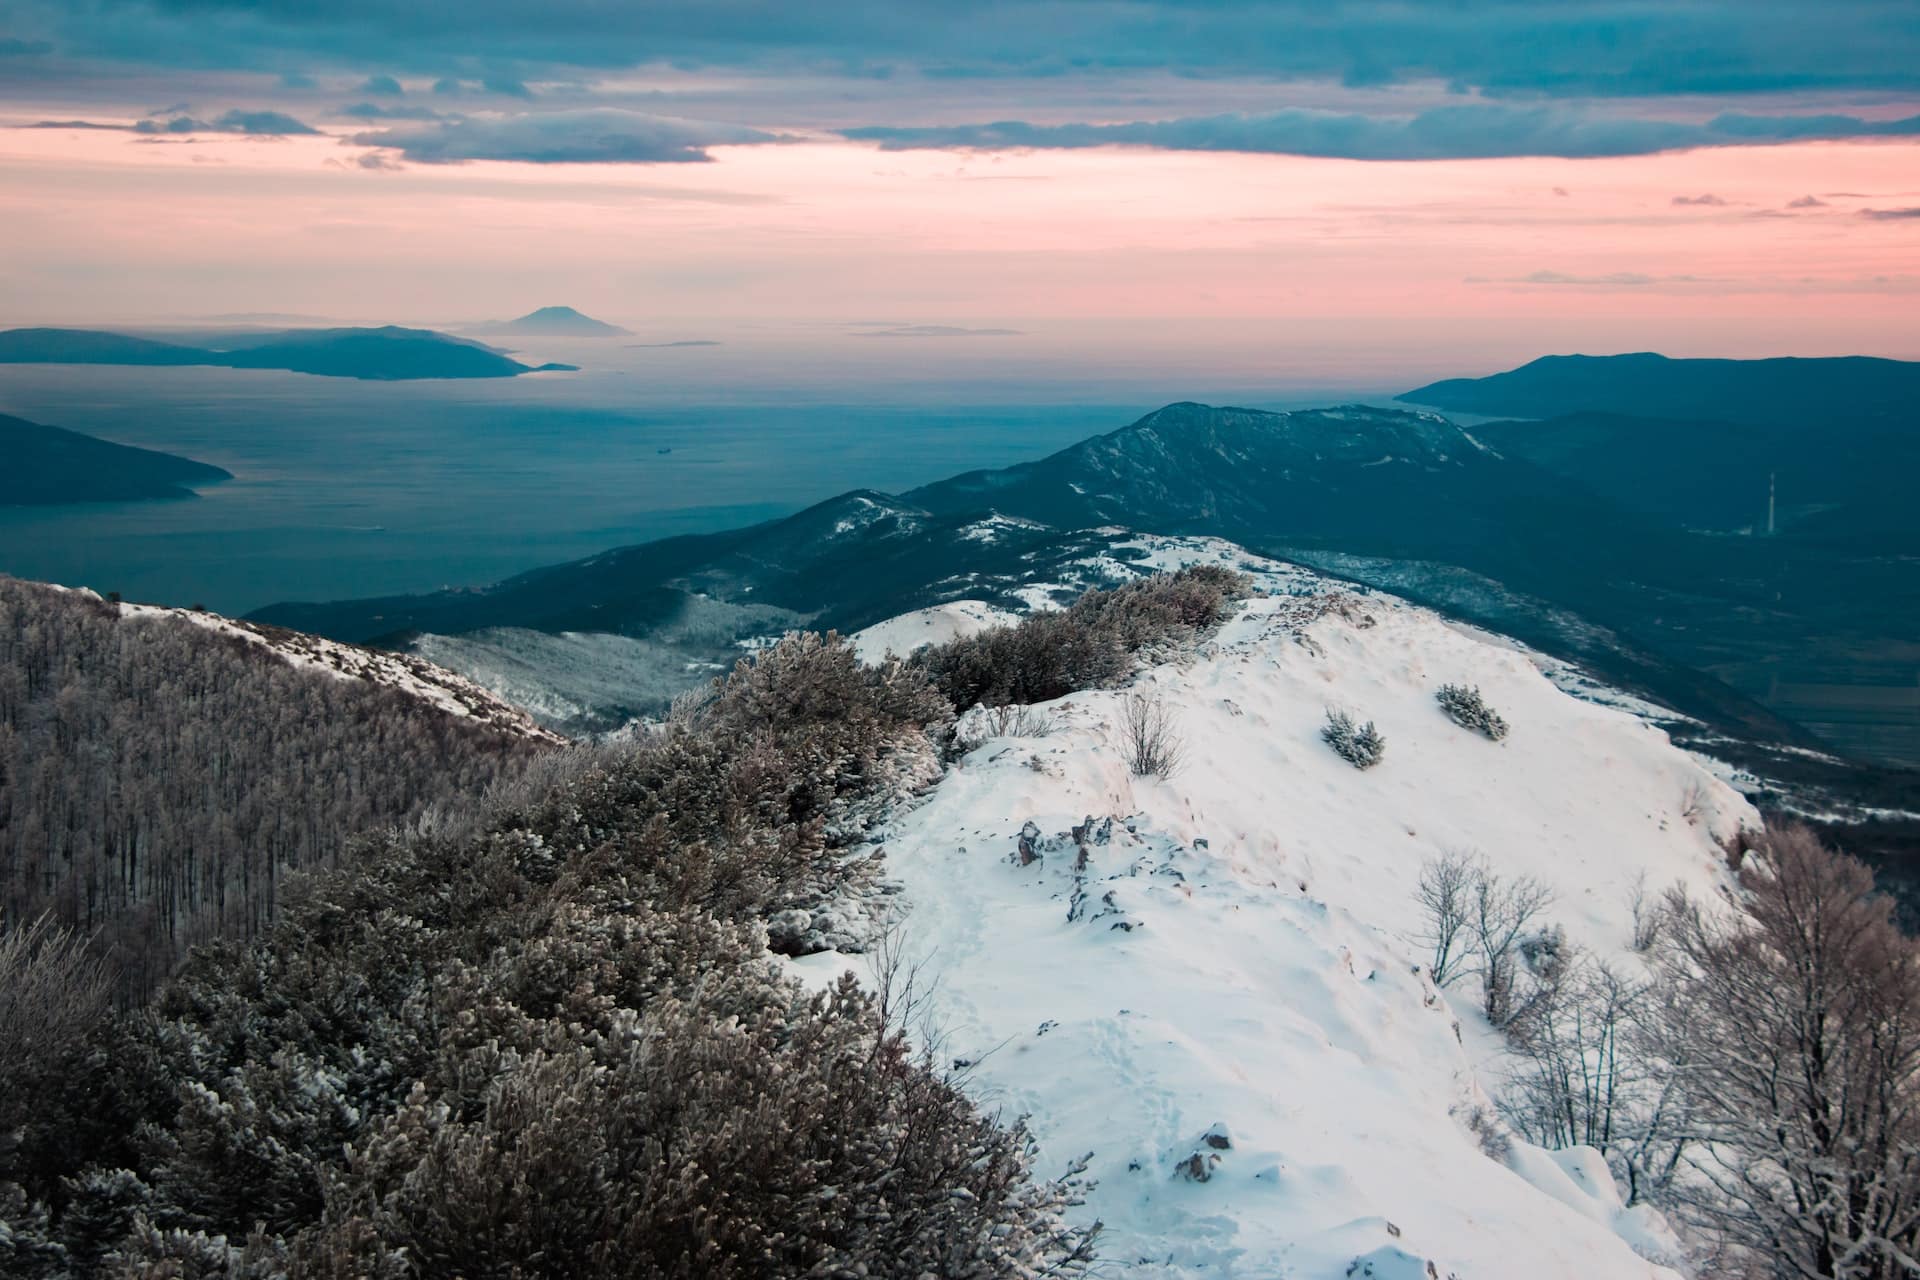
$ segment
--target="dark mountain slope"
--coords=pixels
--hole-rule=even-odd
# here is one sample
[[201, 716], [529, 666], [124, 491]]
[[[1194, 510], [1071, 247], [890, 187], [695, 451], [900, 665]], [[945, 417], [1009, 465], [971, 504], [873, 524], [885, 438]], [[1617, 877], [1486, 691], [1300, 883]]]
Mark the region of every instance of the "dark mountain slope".
[[[883, 493], [860, 491], [829, 500], [791, 516], [736, 531], [678, 537], [606, 552], [586, 559], [534, 570], [488, 587], [357, 601], [276, 604], [250, 615], [254, 620], [357, 642], [400, 643], [413, 633], [461, 634], [491, 628], [521, 628], [543, 632], [592, 631], [644, 637], [670, 623], [695, 599], [767, 606], [827, 627], [851, 629], [926, 603], [964, 593], [966, 582], [1036, 571], [1057, 558], [1084, 554], [1089, 540], [1043, 526], [1011, 526], [983, 539], [973, 514], [938, 517]], [[941, 583], [961, 583], [943, 595]]]
[[1911, 478], [1920, 468], [1920, 419], [1909, 430], [1887, 423], [1753, 425], [1582, 412], [1544, 420], [1483, 423], [1473, 434], [1509, 457], [1524, 459], [1629, 508], [1683, 527], [1765, 532], [1770, 487], [1777, 492], [1777, 530], [1784, 535], [1852, 540], [1871, 553], [1920, 545], [1920, 512], [1910, 500]]
[[166, 453], [113, 443], [76, 432], [0, 414], [0, 490], [0, 505], [34, 505], [81, 502], [194, 497], [190, 487], [232, 478], [223, 468]]
[[1516, 369], [1478, 379], [1447, 379], [1404, 393], [1399, 400], [1461, 412], [1543, 418], [1586, 411], [1679, 419], [1710, 420], [1793, 427], [1832, 423], [1913, 427], [1920, 412], [1920, 363], [1865, 357], [1751, 359], [1672, 359], [1652, 352], [1599, 357], [1576, 355], [1542, 357]]
[[905, 494], [905, 500], [943, 514], [984, 507], [1065, 527], [1112, 523], [1159, 532], [1217, 534], [1262, 550], [1328, 548], [1361, 555], [1451, 561], [1554, 598], [1573, 576], [1599, 590], [1637, 564], [1661, 562], [1677, 577], [1686, 574], [1692, 551], [1683, 540], [1523, 461], [1506, 458], [1439, 416], [1355, 406], [1286, 414], [1181, 403], [1031, 464], [960, 477]]

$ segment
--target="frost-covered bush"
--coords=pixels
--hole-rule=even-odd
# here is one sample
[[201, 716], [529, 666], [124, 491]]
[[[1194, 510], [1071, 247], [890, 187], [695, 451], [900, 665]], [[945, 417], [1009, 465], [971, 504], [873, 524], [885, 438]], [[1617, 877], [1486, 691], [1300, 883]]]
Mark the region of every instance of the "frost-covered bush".
[[1436, 693], [1436, 700], [1443, 711], [1455, 724], [1498, 742], [1507, 735], [1509, 727], [1506, 721], [1484, 701], [1477, 687], [1446, 684]]
[[951, 710], [921, 672], [898, 665], [866, 670], [836, 638], [796, 637], [740, 666], [707, 703], [664, 732], [621, 752], [579, 756], [545, 795], [504, 793], [482, 822], [433, 824], [372, 839], [290, 896], [260, 939], [202, 947], [148, 1015], [78, 1057], [68, 1078], [31, 1100], [85, 1140], [0, 1162], [0, 1240], [53, 1280], [97, 1272], [67, 1266], [83, 1244], [105, 1275], [250, 1278], [821, 1275], [1023, 1277], [1080, 1270], [1091, 1237], [1062, 1223], [1077, 1184], [1031, 1178], [1028, 1136], [985, 1118], [913, 1045], [886, 1007], [850, 983], [810, 996], [769, 957], [763, 921], [772, 913], [856, 891], [868, 869], [833, 848], [835, 834], [930, 769]]
[[472, 1048], [475, 1075], [491, 1080], [472, 1107], [458, 1111], [419, 1088], [356, 1149], [353, 1187], [328, 1209], [320, 1234], [348, 1236], [375, 1250], [403, 1249], [418, 1273], [459, 1277], [497, 1273], [503, 1259], [534, 1260], [543, 1274], [588, 1276], [1017, 1275], [1021, 1255], [1057, 1260], [1058, 1190], [1029, 1194], [1025, 1140], [984, 1120], [960, 1093], [917, 1062], [901, 1036], [880, 1025], [873, 1005], [849, 975], [835, 988], [793, 1007], [773, 1005], [746, 1019], [718, 1022], [696, 1002], [661, 1001], [641, 1017], [580, 1031], [549, 1023], [527, 1055], [500, 1072], [491, 1045]]
[[1187, 649], [1227, 618], [1229, 602], [1251, 590], [1250, 579], [1236, 571], [1204, 566], [1136, 580], [1110, 590], [1091, 590], [1065, 610], [1030, 614], [1017, 625], [989, 630], [922, 651], [913, 659], [957, 708], [1045, 702], [1084, 689], [1116, 687], [1130, 675], [1138, 660], [1169, 657]]
[[1344, 711], [1328, 710], [1326, 723], [1321, 730], [1321, 737], [1338, 755], [1356, 768], [1364, 770], [1378, 763], [1384, 754], [1385, 740], [1371, 720], [1357, 726], [1352, 716]]

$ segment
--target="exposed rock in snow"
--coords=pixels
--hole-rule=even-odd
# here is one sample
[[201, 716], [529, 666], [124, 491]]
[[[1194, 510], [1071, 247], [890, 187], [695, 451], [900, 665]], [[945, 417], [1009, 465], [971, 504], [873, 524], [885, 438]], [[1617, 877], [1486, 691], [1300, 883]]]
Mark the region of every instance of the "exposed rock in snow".
[[[1513, 1139], [1503, 1160], [1486, 1155], [1468, 1120], [1483, 1124], [1508, 1061], [1467, 987], [1438, 993], [1424, 972], [1414, 887], [1422, 862], [1446, 852], [1475, 851], [1500, 875], [1538, 877], [1556, 891], [1550, 920], [1593, 953], [1632, 966], [1630, 899], [1637, 879], [1710, 897], [1725, 888], [1718, 838], [1758, 818], [1742, 798], [1645, 720], [1564, 693], [1525, 651], [1385, 596], [1349, 592], [1279, 565], [1267, 581], [1289, 593], [1253, 600], [1189, 663], [1151, 668], [1136, 682], [1175, 711], [1188, 762], [1171, 780], [1131, 776], [1120, 735], [1125, 691], [1079, 693], [1048, 706], [1046, 737], [985, 740], [886, 833], [886, 873], [902, 885], [904, 946], [935, 984], [928, 1018], [946, 1053], [973, 1064], [969, 1085], [986, 1105], [1030, 1118], [1047, 1175], [1091, 1149], [1095, 1187], [1083, 1212], [1107, 1223], [1101, 1249], [1116, 1273], [1160, 1277], [1536, 1277], [1542, 1280], [1640, 1280], [1666, 1276], [1678, 1242], [1655, 1214], [1625, 1208], [1596, 1152], [1545, 1152]], [[1328, 706], [1362, 706], [1394, 746], [1375, 769], [1356, 772], [1319, 742]], [[1434, 698], [1447, 683], [1477, 687], [1512, 727], [1499, 743], [1452, 723]], [[816, 955], [797, 968], [815, 982], [847, 962]]]

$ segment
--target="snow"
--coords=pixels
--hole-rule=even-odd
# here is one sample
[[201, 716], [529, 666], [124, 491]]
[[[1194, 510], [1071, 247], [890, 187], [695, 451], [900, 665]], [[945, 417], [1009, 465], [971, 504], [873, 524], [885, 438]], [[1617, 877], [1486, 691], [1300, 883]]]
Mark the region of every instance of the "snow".
[[992, 544], [1000, 539], [1004, 531], [1041, 529], [1045, 527], [1037, 522], [1023, 518], [1011, 517], [996, 513], [962, 528], [958, 534], [959, 540]]
[[[1118, 738], [1124, 691], [1080, 693], [1050, 705], [1046, 737], [986, 740], [884, 834], [887, 868], [906, 903], [901, 944], [933, 985], [925, 1033], [943, 1058], [965, 1063], [971, 1092], [1007, 1117], [1029, 1116], [1045, 1176], [1092, 1151], [1086, 1218], [1105, 1222], [1101, 1251], [1114, 1273], [1148, 1277], [1526, 1276], [1540, 1280], [1668, 1278], [1678, 1242], [1654, 1213], [1624, 1208], [1597, 1152], [1544, 1152], [1515, 1139], [1505, 1162], [1484, 1154], [1465, 1117], [1486, 1108], [1509, 1063], [1466, 986], [1441, 994], [1425, 978], [1413, 884], [1423, 861], [1447, 851], [1476, 851], [1501, 876], [1532, 875], [1551, 885], [1569, 941], [1632, 965], [1630, 895], [1641, 876], [1653, 891], [1677, 882], [1709, 900], [1726, 887], [1716, 838], [1757, 817], [1738, 794], [1641, 718], [1563, 692], [1526, 651], [1394, 599], [1323, 583], [1283, 565], [1285, 593], [1250, 601], [1194, 659], [1145, 671], [1133, 687], [1168, 703], [1189, 746], [1184, 768], [1170, 780], [1131, 777]], [[1376, 721], [1387, 740], [1384, 761], [1363, 774], [1334, 756], [1318, 738], [1329, 706]], [[1513, 727], [1501, 744], [1452, 725], [1433, 700], [1441, 683], [1474, 684]], [[857, 959], [816, 955], [797, 966], [812, 984]], [[866, 634], [913, 635], [936, 622], [911, 614]], [[1015, 854], [1025, 824], [1040, 858], [1022, 866]], [[1682, 811], [1695, 788], [1706, 803], [1691, 823]], [[1193, 549], [1160, 543], [1152, 555], [1184, 559]]]
[[537, 725], [527, 712], [467, 678], [415, 656], [348, 645], [315, 636], [260, 625], [199, 610], [121, 602], [117, 607], [124, 618], [166, 619], [189, 624], [269, 649], [290, 665], [317, 670], [339, 679], [359, 680], [391, 687], [458, 717], [478, 720], [507, 733], [558, 743], [566, 739]]
[[890, 655], [905, 657], [922, 648], [969, 636], [1013, 621], [1017, 615], [976, 600], [959, 600], [902, 615], [857, 632], [849, 638], [860, 660], [871, 665]]

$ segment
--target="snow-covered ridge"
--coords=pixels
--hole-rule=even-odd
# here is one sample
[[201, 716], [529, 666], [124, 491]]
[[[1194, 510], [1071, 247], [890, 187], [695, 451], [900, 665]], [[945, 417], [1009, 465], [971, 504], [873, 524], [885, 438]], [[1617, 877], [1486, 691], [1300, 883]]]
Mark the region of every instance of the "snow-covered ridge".
[[[1500, 876], [1534, 876], [1555, 889], [1551, 918], [1578, 947], [1631, 967], [1632, 891], [1678, 884], [1709, 899], [1726, 887], [1718, 838], [1758, 818], [1743, 798], [1644, 719], [1564, 692], [1527, 651], [1381, 594], [1361, 593], [1220, 544], [1152, 538], [1129, 570], [1169, 568], [1197, 559], [1252, 569], [1269, 596], [1250, 601], [1195, 658], [1146, 670], [1131, 691], [1084, 692], [1039, 709], [1052, 724], [1042, 736], [987, 739], [884, 835], [888, 872], [903, 889], [903, 945], [937, 986], [929, 1022], [944, 1057], [971, 1064], [972, 1088], [987, 1105], [1031, 1118], [1046, 1175], [1091, 1150], [1089, 1217], [1106, 1222], [1101, 1251], [1116, 1274], [1176, 1277], [1534, 1277], [1556, 1280], [1668, 1277], [1679, 1246], [1657, 1215], [1624, 1208], [1596, 1152], [1545, 1152], [1516, 1140], [1504, 1160], [1487, 1155], [1467, 1122], [1503, 1083], [1506, 1050], [1466, 987], [1439, 993], [1424, 974], [1415, 880], [1426, 859], [1473, 850]], [[1186, 742], [1186, 764], [1170, 781], [1129, 774], [1120, 724], [1128, 692], [1161, 698]], [[1362, 773], [1335, 756], [1318, 737], [1329, 707], [1376, 721], [1388, 744], [1383, 762]], [[1512, 726], [1499, 744], [1455, 726], [1433, 701], [1441, 683], [1475, 685]], [[863, 962], [829, 953], [795, 963], [815, 977]], [[929, 624], [913, 615], [873, 630], [902, 638]]]
[[[320, 670], [341, 679], [360, 680], [393, 688], [458, 717], [470, 719], [503, 732], [558, 744], [567, 740], [537, 724], [524, 710], [506, 701], [475, 682], [414, 655], [369, 649], [197, 610], [122, 602], [116, 606], [124, 618], [168, 618], [265, 647], [291, 665]], [[98, 599], [95, 592], [81, 591]]]

